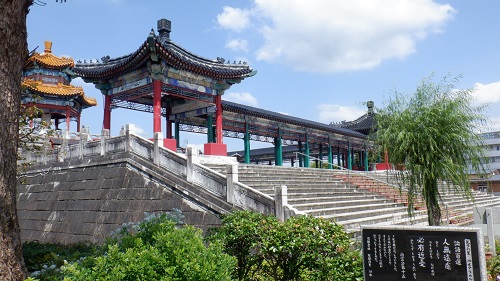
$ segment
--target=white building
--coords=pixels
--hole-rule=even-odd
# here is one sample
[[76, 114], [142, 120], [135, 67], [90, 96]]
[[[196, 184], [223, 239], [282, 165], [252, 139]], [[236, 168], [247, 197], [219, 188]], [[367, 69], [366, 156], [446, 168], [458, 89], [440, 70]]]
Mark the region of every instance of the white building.
[[500, 131], [495, 131], [497, 132], [493, 132], [483, 133], [479, 135], [484, 139], [485, 149], [485, 153], [486, 159], [485, 159], [487, 170], [487, 172], [491, 172], [500, 169]]
[[475, 175], [471, 171], [471, 183], [473, 189], [486, 192], [491, 193], [495, 195], [500, 196], [500, 130], [495, 132], [491, 132], [483, 133], [479, 135], [483, 138], [484, 144], [484, 151], [485, 157], [484, 161], [486, 173], [486, 175], [482, 176]]

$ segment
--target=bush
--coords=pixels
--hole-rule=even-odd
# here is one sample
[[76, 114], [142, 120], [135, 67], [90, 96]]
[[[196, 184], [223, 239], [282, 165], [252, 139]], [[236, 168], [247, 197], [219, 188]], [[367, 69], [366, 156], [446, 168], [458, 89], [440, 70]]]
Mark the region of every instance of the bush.
[[235, 264], [235, 259], [223, 253], [221, 246], [216, 243], [204, 245], [201, 230], [191, 226], [177, 227], [178, 218], [170, 214], [149, 215], [145, 220], [138, 224], [130, 224], [125, 226], [108, 241], [106, 254], [96, 257], [90, 257], [82, 261], [64, 266], [62, 270], [66, 280], [178, 280], [230, 280], [230, 274]]
[[100, 253], [100, 248], [94, 245], [86, 243], [79, 243], [70, 245], [66, 245], [51, 243], [40, 243], [36, 241], [32, 242], [27, 242], [23, 244], [23, 258], [28, 271], [31, 277], [40, 279], [42, 281], [62, 280], [62, 275], [59, 268], [66, 263], [64, 262], [75, 262], [83, 257], [92, 256]]
[[241, 211], [222, 217], [222, 224], [220, 228], [211, 230], [210, 241], [221, 241], [225, 248], [225, 252], [237, 258], [237, 267], [232, 276], [239, 280], [363, 280], [362, 261], [359, 251], [351, 249], [351, 241], [340, 225], [323, 219], [306, 216], [293, 217], [282, 223], [273, 217], [246, 211]]

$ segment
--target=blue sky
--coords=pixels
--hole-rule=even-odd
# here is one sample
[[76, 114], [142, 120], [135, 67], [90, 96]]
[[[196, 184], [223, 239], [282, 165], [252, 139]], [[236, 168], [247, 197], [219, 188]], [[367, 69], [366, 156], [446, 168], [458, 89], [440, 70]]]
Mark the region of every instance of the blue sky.
[[[75, 61], [95, 59], [108, 55], [113, 58], [134, 52], [145, 40], [151, 29], [156, 29], [157, 20], [164, 18], [172, 21], [171, 38], [175, 43], [200, 56], [212, 59], [220, 57], [233, 61], [246, 61], [258, 74], [227, 90], [223, 99], [324, 123], [354, 120], [367, 111], [364, 102], [372, 99], [380, 108], [393, 90], [411, 94], [421, 81], [433, 73], [436, 81], [449, 73], [453, 76], [463, 75], [456, 88], [474, 88], [478, 102], [489, 102], [489, 109], [485, 112], [493, 124], [488, 130], [500, 130], [500, 37], [498, 33], [500, 26], [500, 0], [458, 1], [404, 0], [246, 0], [177, 1], [143, 0], [69, 0], [65, 3], [57, 3], [53, 0], [46, 0], [46, 6], [33, 5], [28, 16], [28, 42], [30, 50], [43, 51], [43, 41], [48, 40], [53, 42], [52, 50], [55, 55], [73, 57]], [[120, 127], [128, 123], [134, 124], [136, 132], [141, 135], [152, 135], [153, 115], [116, 108], [112, 113], [112, 135], [117, 135]], [[98, 134], [102, 126], [103, 98], [98, 90], [77, 78], [71, 83], [83, 86], [86, 94], [97, 99], [99, 106], [85, 110], [82, 116], [82, 125], [90, 127], [92, 133]], [[181, 132], [181, 145], [203, 143], [207, 137]], [[229, 150], [241, 150], [243, 141], [224, 138]], [[261, 143], [251, 147], [262, 147]]]

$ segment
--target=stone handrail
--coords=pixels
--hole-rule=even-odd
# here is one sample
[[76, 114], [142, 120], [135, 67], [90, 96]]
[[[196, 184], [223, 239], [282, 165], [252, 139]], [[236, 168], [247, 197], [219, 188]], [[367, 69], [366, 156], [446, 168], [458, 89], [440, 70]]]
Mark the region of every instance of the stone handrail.
[[110, 138], [108, 129], [103, 131], [100, 139], [90, 140], [89, 135], [84, 132], [79, 133], [79, 139], [62, 139], [62, 145], [39, 155], [26, 154], [26, 161], [32, 165], [62, 162], [73, 160], [84, 159], [90, 163], [92, 160], [98, 161], [98, 156], [127, 152], [143, 158], [179, 177], [186, 179], [191, 184], [203, 189], [237, 207], [254, 210], [266, 214], [275, 214], [275, 200], [271, 197], [242, 184], [237, 181], [237, 173], [228, 177], [209, 168], [193, 161], [194, 151], [191, 147], [188, 147], [186, 155], [177, 153], [163, 147], [163, 138], [162, 133], [155, 133], [153, 141], [147, 139], [131, 133], [128, 124], [119, 136]]

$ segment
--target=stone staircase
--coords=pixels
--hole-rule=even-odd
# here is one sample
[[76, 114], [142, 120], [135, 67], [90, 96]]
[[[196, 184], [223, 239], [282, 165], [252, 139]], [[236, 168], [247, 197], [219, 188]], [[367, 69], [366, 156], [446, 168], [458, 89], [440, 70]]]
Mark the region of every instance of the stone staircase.
[[[413, 216], [408, 215], [406, 193], [388, 182], [393, 181], [383, 174], [372, 172], [359, 172], [321, 169], [238, 164], [238, 177], [239, 181], [270, 196], [274, 197], [276, 187], [286, 185], [288, 190], [288, 204], [295, 209], [302, 213], [335, 221], [344, 226], [346, 231], [358, 234], [362, 225], [401, 225], [414, 224], [427, 225], [427, 213], [424, 202], [418, 199], [414, 205]], [[473, 191], [474, 203], [459, 194], [454, 194], [442, 187], [443, 209], [442, 218], [450, 224], [457, 225], [470, 225], [473, 221], [473, 211], [475, 206], [500, 206], [500, 197]], [[210, 168], [225, 174], [226, 166], [209, 165]]]

